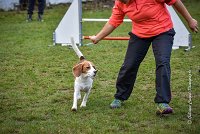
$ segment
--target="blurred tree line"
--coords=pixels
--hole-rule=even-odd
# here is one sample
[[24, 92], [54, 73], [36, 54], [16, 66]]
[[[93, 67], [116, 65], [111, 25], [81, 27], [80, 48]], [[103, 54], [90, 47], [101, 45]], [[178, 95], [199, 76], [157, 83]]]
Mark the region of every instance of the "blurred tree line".
[[[83, 8], [88, 9], [97, 9], [108, 8], [113, 7], [114, 3], [115, 0], [86, 0], [84, 1], [83, 2]], [[19, 0], [19, 6], [20, 10], [26, 10], [28, 5], [28, 0]], [[51, 6], [48, 2], [46, 5], [47, 7]], [[38, 3], [38, 1], [36, 0], [36, 6]]]

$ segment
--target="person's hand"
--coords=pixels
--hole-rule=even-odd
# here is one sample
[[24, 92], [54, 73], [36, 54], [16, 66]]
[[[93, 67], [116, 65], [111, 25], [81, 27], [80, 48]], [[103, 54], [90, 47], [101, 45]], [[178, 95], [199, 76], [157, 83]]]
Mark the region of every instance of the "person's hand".
[[188, 24], [189, 26], [192, 31], [197, 33], [198, 31], [198, 22], [194, 19], [192, 18], [189, 22], [188, 20]]
[[98, 36], [89, 36], [89, 39], [95, 44], [97, 44], [99, 41], [100, 40], [96, 37]]

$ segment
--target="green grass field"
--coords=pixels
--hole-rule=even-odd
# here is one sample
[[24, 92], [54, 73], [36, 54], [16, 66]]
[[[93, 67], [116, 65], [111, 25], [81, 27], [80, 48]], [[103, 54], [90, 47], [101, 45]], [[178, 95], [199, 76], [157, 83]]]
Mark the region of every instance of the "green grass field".
[[[30, 23], [25, 22], [26, 15], [26, 11], [22, 11], [18, 13], [14, 11], [4, 12], [0, 12], [0, 78], [0, 134], [14, 133], [31, 134], [74, 134], [78, 133], [85, 134], [112, 133], [131, 134], [149, 133], [156, 134], [200, 134], [200, 90], [200, 34], [192, 34], [194, 48], [189, 52], [184, 52], [184, 48], [179, 49], [172, 52], [171, 64], [172, 72], [171, 84], [173, 97], [170, 105], [172, 106], [175, 112], [173, 115], [166, 117], [159, 117], [155, 115], [156, 107], [154, 103], [155, 89], [155, 63], [151, 47], [146, 57], [142, 63], [140, 68], [134, 90], [131, 96], [122, 108], [113, 110], [108, 107], [113, 99], [115, 91], [115, 82], [120, 67], [123, 61], [127, 45], [127, 41], [102, 41], [97, 45], [79, 47], [86, 58], [93, 61], [96, 65], [99, 71], [95, 80], [93, 88], [86, 108], [79, 108], [77, 112], [72, 112], [71, 109], [73, 97], [73, 85], [74, 79], [71, 71], [74, 64], [78, 62], [78, 58], [72, 49], [58, 45], [52, 47], [52, 34], [63, 16], [67, 10], [67, 6], [63, 5], [59, 5], [45, 11], [44, 20], [43, 24], [35, 20]], [[93, 11], [83, 10], [83, 17], [92, 18], [108, 18], [112, 12], [110, 8], [105, 10]], [[83, 31], [84, 35], [91, 35], [96, 34], [105, 23], [85, 23], [83, 25]], [[200, 22], [199, 2], [190, 1], [185, 4], [193, 16]], [[122, 35], [126, 36], [131, 29], [131, 25], [126, 23], [119, 27], [112, 35]], [[188, 114], [191, 108], [192, 124], [189, 124]], [[192, 104], [188, 104], [190, 92], [192, 96]], [[187, 91], [189, 86], [191, 81], [191, 91]], [[91, 43], [87, 39], [84, 44]], [[34, 18], [37, 17], [35, 12]]]

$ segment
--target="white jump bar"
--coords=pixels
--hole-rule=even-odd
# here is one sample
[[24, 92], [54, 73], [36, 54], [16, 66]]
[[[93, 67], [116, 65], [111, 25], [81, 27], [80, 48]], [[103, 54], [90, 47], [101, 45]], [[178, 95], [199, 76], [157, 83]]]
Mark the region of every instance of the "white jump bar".
[[[83, 18], [82, 21], [85, 22], [106, 22], [110, 20], [108, 19], [99, 19], [87, 18]], [[129, 19], [124, 19], [123, 22], [133, 22]]]

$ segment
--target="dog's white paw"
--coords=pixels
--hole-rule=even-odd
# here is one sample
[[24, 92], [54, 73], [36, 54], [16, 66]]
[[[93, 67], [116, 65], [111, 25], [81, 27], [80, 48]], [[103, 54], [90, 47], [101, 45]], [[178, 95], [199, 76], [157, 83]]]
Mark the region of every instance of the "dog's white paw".
[[86, 104], [81, 104], [80, 108], [81, 107], [86, 107]]
[[70, 109], [73, 111], [77, 111], [77, 108], [73, 107]]

